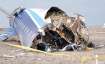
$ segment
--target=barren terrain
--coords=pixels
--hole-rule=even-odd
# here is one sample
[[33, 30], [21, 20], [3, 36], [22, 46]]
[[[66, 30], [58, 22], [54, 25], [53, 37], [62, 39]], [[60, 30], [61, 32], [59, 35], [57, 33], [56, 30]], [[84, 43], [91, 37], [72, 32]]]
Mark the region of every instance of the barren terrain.
[[[0, 64], [105, 64], [105, 47], [97, 49], [92, 49], [84, 51], [77, 51], [63, 52], [59, 52], [49, 53], [49, 52], [47, 53], [38, 51], [34, 51], [20, 48], [13, 46], [11, 46], [4, 43], [13, 44], [15, 45], [19, 43], [14, 40], [6, 42], [5, 42], [1, 42], [0, 45]], [[105, 28], [97, 27], [93, 27], [89, 28], [89, 30], [90, 40], [97, 45], [105, 45]]]

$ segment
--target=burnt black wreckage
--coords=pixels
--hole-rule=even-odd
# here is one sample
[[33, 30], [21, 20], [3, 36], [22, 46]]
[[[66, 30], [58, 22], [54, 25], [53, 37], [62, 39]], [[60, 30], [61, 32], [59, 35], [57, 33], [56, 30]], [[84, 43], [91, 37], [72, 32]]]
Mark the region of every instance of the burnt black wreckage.
[[[33, 40], [33, 42], [34, 43], [33, 45], [32, 48], [36, 47], [36, 49], [38, 49], [38, 50], [42, 50], [42, 51], [50, 51], [50, 52], [53, 52], [53, 51], [73, 51], [73, 50], [76, 50], [78, 46], [77, 45], [75, 45], [75, 43], [74, 44], [70, 42], [68, 42], [63, 38], [55, 31], [47, 29], [45, 30], [45, 36], [44, 36], [40, 34], [37, 37], [35, 40]], [[73, 40], [70, 40], [73, 41]], [[39, 40], [40, 40], [40, 41]], [[37, 43], [37, 44], [36, 43]], [[35, 45], [36, 44], [36, 45]]]
[[[41, 36], [40, 34], [40, 39], [36, 39], [32, 42], [36, 43], [37, 40], [41, 40], [40, 43], [39, 42], [36, 46], [37, 49], [47, 51], [50, 49], [50, 51], [69, 51], [73, 50], [71, 51], [77, 50], [81, 50], [87, 47], [94, 47], [94, 44], [92, 43], [88, 43], [85, 39], [81, 37], [81, 35], [77, 33], [77, 36], [80, 38], [78, 38], [80, 42], [79, 41], [80, 44], [78, 44], [75, 42], [75, 35], [72, 30], [65, 25], [65, 22], [63, 25], [59, 20], [59, 19], [63, 19], [59, 17], [59, 14], [67, 16], [64, 11], [63, 11], [60, 9], [56, 7], [51, 7], [46, 14], [45, 19], [49, 17], [50, 17], [52, 21], [51, 20], [54, 29], [55, 27], [56, 29], [57, 30], [50, 29], [52, 30], [46, 29], [45, 32], [45, 36]], [[62, 35], [59, 33], [63, 33], [64, 34], [62, 38]], [[58, 22], [53, 23], [54, 21], [55, 20]], [[32, 48], [35, 47], [34, 45]], [[55, 17], [56, 15], [57, 17], [58, 18]], [[81, 42], [82, 44], [81, 46]]]
[[[34, 37], [33, 43], [31, 47], [32, 48], [33, 48], [44, 51], [52, 51], [50, 52], [55, 51], [70, 51], [79, 50], [79, 49], [81, 46], [75, 43], [75, 36], [73, 32], [72, 33], [72, 29], [71, 31], [68, 27], [65, 26], [67, 25], [62, 24], [62, 26], [61, 24], [59, 28], [61, 29], [58, 29], [58, 31], [56, 30], [50, 29], [52, 28], [47, 27], [44, 29], [45, 35], [42, 35], [40, 32], [39, 34], [35, 39]], [[18, 14], [22, 13], [24, 10], [25, 9], [21, 9], [19, 12], [14, 14], [15, 17], [19, 15]], [[64, 33], [64, 37], [66, 38], [64, 38], [57, 32], [60, 30], [60, 32]], [[55, 10], [55, 12], [57, 12], [59, 11]], [[64, 11], [60, 12], [58, 13], [62, 13]], [[85, 41], [83, 39], [83, 38], [81, 40]], [[50, 12], [53, 13], [53, 12], [54, 11]], [[52, 23], [51, 26], [53, 25]]]
[[[74, 49], [73, 46], [72, 47], [71, 46], [67, 46], [68, 45], [71, 44], [68, 42], [58, 34], [56, 31], [51, 30], [48, 27], [45, 28], [45, 35], [44, 36], [40, 32], [39, 35], [33, 40], [33, 43], [32, 45], [31, 48], [35, 48], [39, 50], [42, 50], [42, 51], [59, 51], [63, 49], [63, 50], [66, 50], [65, 45], [67, 47], [67, 49], [72, 50]], [[21, 14], [26, 9], [24, 8], [19, 11], [19, 12], [14, 13], [14, 16], [17, 17], [18, 16], [18, 14]], [[63, 27], [63, 30], [62, 30], [63, 32], [72, 33], [73, 34], [72, 31], [71, 32], [69, 32], [69, 30], [68, 29], [66, 29], [64, 25], [61, 26]], [[72, 38], [72, 40], [71, 41], [74, 42], [74, 36], [70, 38]], [[65, 49], [63, 49], [64, 47]]]

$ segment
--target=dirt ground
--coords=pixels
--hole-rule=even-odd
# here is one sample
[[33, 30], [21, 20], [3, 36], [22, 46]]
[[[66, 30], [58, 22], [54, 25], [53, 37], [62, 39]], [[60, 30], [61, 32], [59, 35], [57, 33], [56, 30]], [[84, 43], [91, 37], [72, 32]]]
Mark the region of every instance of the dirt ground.
[[[0, 64], [105, 64], [105, 47], [97, 49], [92, 49], [85, 51], [76, 51], [64, 52], [60, 52], [48, 53], [50, 52], [44, 53], [45, 52], [32, 51], [19, 48], [12, 46], [10, 46], [4, 43], [14, 44], [15, 45], [19, 43], [13, 40], [11, 41], [5, 42], [1, 42], [0, 45]], [[90, 40], [94, 43], [98, 45], [105, 45], [105, 28], [96, 27], [96, 28], [94, 27], [93, 27], [89, 28], [89, 30]]]

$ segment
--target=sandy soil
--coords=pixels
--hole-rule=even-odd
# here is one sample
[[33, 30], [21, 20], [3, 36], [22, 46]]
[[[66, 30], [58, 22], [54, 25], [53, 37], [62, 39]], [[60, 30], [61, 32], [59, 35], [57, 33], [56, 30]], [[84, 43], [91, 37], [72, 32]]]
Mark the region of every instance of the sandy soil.
[[[105, 64], [105, 47], [97, 49], [95, 49], [84, 51], [78, 51], [62, 52], [47, 53], [35, 52], [31, 51], [22, 49], [21, 48], [13, 47], [5, 44], [3, 43], [7, 43], [18, 44], [18, 42], [16, 42], [13, 40], [11, 41], [5, 42], [1, 42], [0, 45], [0, 64]], [[102, 44], [105, 45], [105, 29], [101, 28], [90, 28], [89, 31], [90, 36], [90, 40], [94, 43], [98, 45]]]

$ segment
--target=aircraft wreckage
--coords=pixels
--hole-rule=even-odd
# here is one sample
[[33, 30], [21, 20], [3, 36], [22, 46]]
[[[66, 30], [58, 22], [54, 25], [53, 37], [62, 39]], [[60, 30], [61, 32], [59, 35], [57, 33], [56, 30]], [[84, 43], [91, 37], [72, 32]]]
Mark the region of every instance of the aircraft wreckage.
[[1, 8], [1, 11], [8, 15], [10, 20], [11, 27], [15, 29], [16, 30], [14, 30], [19, 37], [19, 39], [21, 43], [21, 45], [33, 48], [44, 51], [51, 51], [49, 52], [56, 51], [73, 51], [77, 50], [77, 51], [81, 50], [85, 50], [88, 47], [94, 47], [94, 44], [89, 41], [88, 29], [85, 23], [85, 17], [79, 14], [76, 14], [76, 17], [72, 17], [71, 15], [71, 17], [66, 14], [66, 12], [57, 7], [51, 7], [51, 8], [47, 10], [39, 9], [31, 9], [21, 8], [17, 8], [17, 9], [12, 12], [14, 13], [9, 14], [3, 10]]

